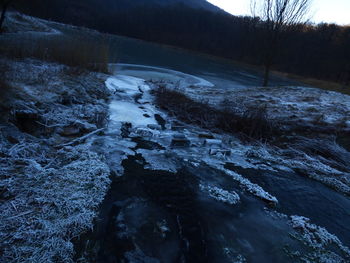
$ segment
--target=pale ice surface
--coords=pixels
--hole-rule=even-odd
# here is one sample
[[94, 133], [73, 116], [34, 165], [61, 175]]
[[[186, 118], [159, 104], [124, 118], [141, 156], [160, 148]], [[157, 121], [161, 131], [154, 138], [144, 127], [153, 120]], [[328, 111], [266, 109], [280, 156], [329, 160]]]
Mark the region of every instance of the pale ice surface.
[[157, 67], [133, 64], [125, 64], [119, 63], [121, 64], [113, 65], [112, 64], [111, 69], [117, 72], [121, 72], [122, 74], [126, 74], [132, 76], [143, 78], [146, 80], [160, 80], [176, 82], [183, 82], [184, 85], [191, 85], [195, 87], [214, 87], [214, 84], [204, 79], [199, 77], [174, 70]]
[[112, 101], [110, 105], [110, 110], [111, 114], [110, 117], [111, 121], [116, 122], [125, 122], [133, 124], [133, 126], [146, 126], [150, 124], [157, 124], [157, 123], [153, 116], [151, 117], [146, 117], [143, 115], [151, 112], [147, 111], [146, 111], [142, 109], [137, 105], [134, 104], [134, 103], [122, 101]]
[[148, 164], [144, 167], [147, 169], [156, 170], [162, 170], [174, 173], [176, 173], [179, 167], [181, 167], [174, 156], [168, 155], [170, 156], [167, 155], [165, 150], [155, 150], [139, 149], [138, 148], [137, 153], [142, 154], [142, 156]]
[[133, 96], [149, 89], [149, 86], [144, 84], [144, 80], [139, 78], [134, 77], [125, 75], [119, 75], [108, 78], [106, 81], [106, 85], [109, 90], [113, 92], [119, 92], [124, 93], [130, 96]]

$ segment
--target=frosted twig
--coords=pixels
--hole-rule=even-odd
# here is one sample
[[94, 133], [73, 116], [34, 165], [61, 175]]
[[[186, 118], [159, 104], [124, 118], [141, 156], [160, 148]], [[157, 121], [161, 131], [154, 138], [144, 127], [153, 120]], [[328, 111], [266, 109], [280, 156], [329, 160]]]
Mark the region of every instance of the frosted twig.
[[55, 146], [57, 147], [61, 147], [68, 146], [81, 143], [88, 138], [106, 129], [104, 128], [100, 128], [102, 129], [98, 129], [81, 137], [77, 138], [70, 142], [63, 144]]

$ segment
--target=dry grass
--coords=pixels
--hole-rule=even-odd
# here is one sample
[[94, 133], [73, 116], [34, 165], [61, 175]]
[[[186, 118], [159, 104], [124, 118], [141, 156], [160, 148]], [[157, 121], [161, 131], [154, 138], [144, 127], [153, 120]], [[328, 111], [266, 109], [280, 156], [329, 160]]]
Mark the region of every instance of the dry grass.
[[109, 46], [108, 39], [104, 38], [94, 39], [82, 36], [71, 38], [62, 35], [54, 37], [49, 35], [45, 37], [39, 37], [35, 34], [11, 38], [2, 42], [0, 48], [0, 52], [5, 55], [14, 58], [34, 58], [51, 62], [55, 62], [69, 66], [100, 72], [108, 72], [109, 54]]
[[350, 95], [350, 87], [340, 83], [329, 81], [317, 79], [304, 77], [288, 73], [279, 72], [277, 71], [273, 71], [273, 74], [287, 78], [304, 84], [324, 90], [331, 91], [333, 91], [345, 94]]
[[255, 139], [265, 141], [272, 139], [274, 136], [279, 134], [280, 132], [276, 125], [268, 119], [266, 108], [262, 107], [249, 108], [242, 114], [236, 112], [230, 109], [220, 110], [211, 107], [206, 104], [194, 101], [183, 94], [176, 91], [167, 89], [163, 87], [160, 87], [154, 91], [156, 98], [156, 104], [180, 120], [187, 123], [197, 125], [203, 128], [218, 131], [222, 131], [234, 134], [240, 134], [243, 139]]

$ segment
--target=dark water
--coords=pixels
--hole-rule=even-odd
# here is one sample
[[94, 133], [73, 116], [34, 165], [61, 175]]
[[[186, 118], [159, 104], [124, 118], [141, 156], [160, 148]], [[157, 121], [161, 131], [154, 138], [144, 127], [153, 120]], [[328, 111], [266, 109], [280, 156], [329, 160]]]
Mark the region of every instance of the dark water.
[[348, 197], [329, 188], [321, 183], [304, 176], [295, 173], [285, 172], [276, 173], [276, 172], [248, 169], [243, 169], [228, 163], [227, 167], [241, 174], [255, 183], [261, 186], [267, 191], [279, 199], [278, 211], [288, 215], [301, 215], [310, 218], [312, 222], [320, 226], [326, 227], [329, 232], [334, 234], [340, 238], [346, 246], [350, 246], [350, 201]]
[[[241, 192], [241, 201], [239, 205], [233, 206], [215, 201], [199, 191], [198, 187], [199, 179], [224, 185], [226, 189], [239, 191], [238, 187], [227, 177], [205, 166], [199, 168], [185, 167], [175, 174], [162, 171], [150, 171], [143, 168], [142, 156], [130, 157], [122, 163], [125, 170], [124, 177], [116, 178], [102, 208], [100, 222], [97, 226], [98, 234], [95, 240], [99, 247], [95, 262], [218, 262], [230, 262], [241, 254], [250, 262], [294, 262], [284, 252], [284, 247], [288, 244], [298, 249], [298, 244], [291, 239], [285, 232], [292, 229], [283, 221], [270, 218], [263, 210], [265, 204]], [[166, 224], [167, 231], [162, 232], [161, 227], [162, 223]]]

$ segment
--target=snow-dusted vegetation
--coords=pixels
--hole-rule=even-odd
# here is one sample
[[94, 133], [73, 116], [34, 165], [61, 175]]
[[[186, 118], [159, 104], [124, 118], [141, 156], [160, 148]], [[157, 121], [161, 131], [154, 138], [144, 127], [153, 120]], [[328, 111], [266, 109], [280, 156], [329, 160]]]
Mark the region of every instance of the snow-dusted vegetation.
[[0, 211], [1, 262], [71, 262], [74, 255], [73, 240], [93, 227], [93, 220], [97, 214], [99, 205], [107, 192], [110, 182], [110, 170], [103, 156], [92, 150], [90, 136], [102, 131], [108, 117], [108, 109], [107, 100], [110, 93], [104, 84], [105, 75], [84, 71], [79, 72], [66, 66], [30, 59], [17, 59], [1, 58], [1, 111], [0, 154], [1, 158], [0, 167]]

